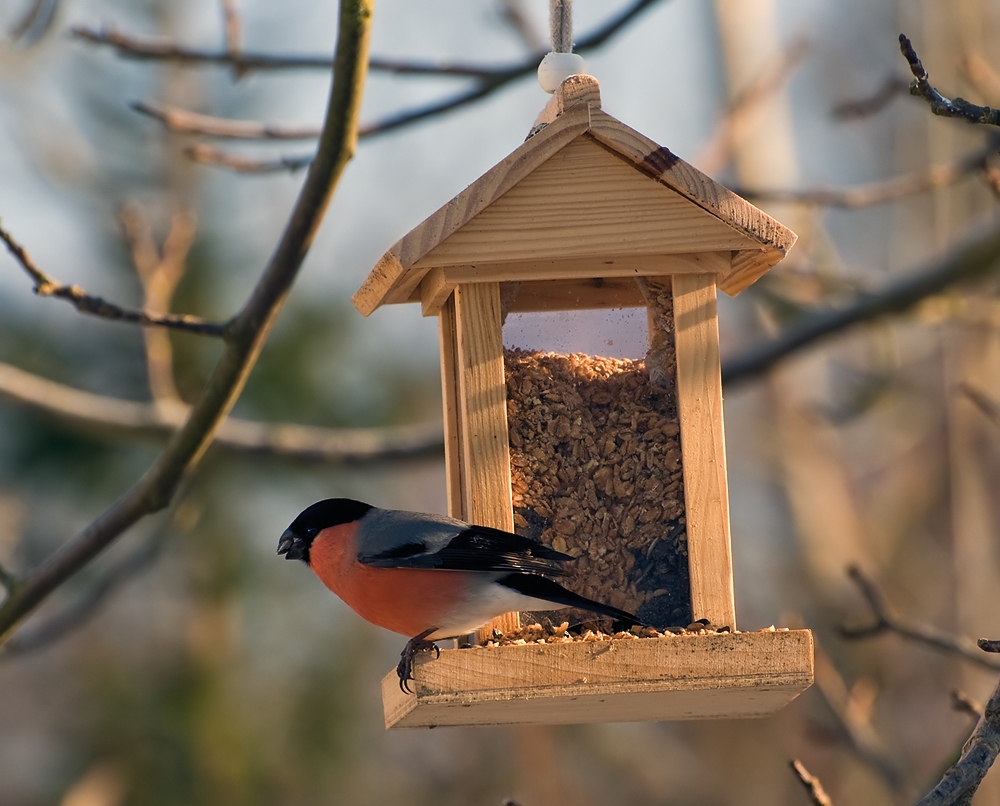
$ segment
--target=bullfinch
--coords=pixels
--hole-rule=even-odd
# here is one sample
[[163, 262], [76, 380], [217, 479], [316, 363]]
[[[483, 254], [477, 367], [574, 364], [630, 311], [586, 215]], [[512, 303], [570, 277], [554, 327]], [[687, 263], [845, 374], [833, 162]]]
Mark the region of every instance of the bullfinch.
[[437, 515], [382, 509], [352, 499], [334, 498], [317, 502], [300, 513], [280, 538], [277, 551], [289, 560], [303, 560], [326, 586], [362, 617], [377, 625], [409, 637], [397, 668], [402, 690], [408, 693], [415, 653], [436, 648], [434, 640], [464, 636], [508, 611], [580, 608], [631, 624], [641, 624], [634, 615], [573, 593], [546, 577], [564, 575], [561, 565], [573, 558], [530, 538]]

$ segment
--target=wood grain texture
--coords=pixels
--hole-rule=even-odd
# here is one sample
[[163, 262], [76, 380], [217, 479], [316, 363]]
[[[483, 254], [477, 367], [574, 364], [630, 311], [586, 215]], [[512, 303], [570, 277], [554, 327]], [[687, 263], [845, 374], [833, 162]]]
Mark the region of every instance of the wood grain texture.
[[462, 227], [412, 265], [422, 267], [573, 258], [630, 256], [760, 248], [756, 242], [650, 177], [585, 134], [556, 153]]
[[[463, 513], [462, 518], [468, 522], [512, 532], [514, 528], [501, 319], [500, 289], [498, 283], [478, 283], [458, 286], [453, 294], [457, 337], [458, 397]], [[509, 613], [480, 629], [480, 637], [490, 635], [495, 628], [504, 632], [515, 630], [519, 627], [518, 613]]]
[[601, 107], [600, 85], [596, 78], [586, 75], [575, 75], [567, 78], [557, 89], [535, 121], [534, 127], [551, 124], [557, 117], [575, 106], [585, 104], [598, 111]]
[[382, 681], [386, 727], [524, 723], [545, 724], [748, 717], [764, 716], [778, 710], [811, 685], [813, 678], [813, 640], [809, 630], [681, 636], [671, 638], [478, 648], [441, 651], [440, 659], [428, 654], [417, 657], [412, 695], [402, 694], [394, 671]]
[[724, 432], [715, 275], [681, 275], [672, 277], [675, 326], [678, 407], [680, 423], [692, 608], [695, 619], [707, 618], [711, 623], [736, 629]]
[[433, 268], [424, 276], [415, 292], [419, 294], [422, 308], [422, 315], [426, 317], [437, 315], [454, 290], [454, 285], [446, 281], [444, 269], [440, 268]]
[[[638, 276], [660, 276], [677, 273], [707, 273], [728, 271], [731, 261], [731, 251], [681, 254], [645, 255], [622, 257], [585, 257], [555, 260], [530, 260], [506, 263], [485, 263], [431, 269], [411, 297], [411, 301], [421, 301], [424, 316], [434, 314], [454, 286], [462, 283], [496, 281], [520, 282], [525, 281], [569, 281], [581, 288], [588, 286], [596, 289], [600, 284], [594, 285], [594, 279], [608, 283], [617, 278], [632, 278]], [[600, 304], [597, 295], [590, 295], [598, 304], [572, 307], [620, 307], [614, 304]], [[535, 283], [534, 287], [541, 290], [541, 284]], [[622, 287], [620, 283], [607, 288]], [[572, 287], [564, 283], [563, 288]], [[516, 302], [513, 310], [518, 310]]]
[[422, 279], [427, 269], [410, 270], [419, 259], [503, 195], [523, 178], [589, 128], [589, 106], [581, 106], [567, 112], [528, 140], [453, 199], [426, 219], [392, 247], [383, 257], [352, 299], [354, 306], [366, 316], [382, 304], [406, 301], [413, 287]]
[[449, 517], [460, 519], [465, 515], [464, 489], [461, 471], [461, 425], [459, 411], [459, 379], [456, 316], [454, 298], [449, 298], [439, 312], [439, 331], [445, 452], [446, 488]]
[[669, 151], [604, 112], [594, 111], [588, 135], [629, 160], [648, 174], [744, 234], [758, 244], [756, 248], [742, 251], [734, 262], [731, 276], [722, 279], [719, 287], [728, 293], [735, 294], [753, 282], [785, 256], [798, 237], [794, 233], [744, 199], [713, 180]]
[[570, 310], [642, 307], [645, 303], [632, 277], [598, 278], [583, 279], [527, 281], [519, 283], [518, 293], [509, 310], [515, 313]]

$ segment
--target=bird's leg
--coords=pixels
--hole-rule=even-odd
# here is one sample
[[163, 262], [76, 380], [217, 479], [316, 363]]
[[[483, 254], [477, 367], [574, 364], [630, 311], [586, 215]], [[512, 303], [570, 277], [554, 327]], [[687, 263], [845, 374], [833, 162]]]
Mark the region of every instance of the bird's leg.
[[440, 654], [440, 650], [434, 642], [426, 640], [427, 636], [436, 631], [438, 627], [431, 627], [410, 639], [403, 649], [397, 669], [401, 690], [405, 693], [412, 693], [408, 685], [408, 681], [413, 679], [412, 674], [414, 657], [418, 652], [434, 650], [438, 658]]

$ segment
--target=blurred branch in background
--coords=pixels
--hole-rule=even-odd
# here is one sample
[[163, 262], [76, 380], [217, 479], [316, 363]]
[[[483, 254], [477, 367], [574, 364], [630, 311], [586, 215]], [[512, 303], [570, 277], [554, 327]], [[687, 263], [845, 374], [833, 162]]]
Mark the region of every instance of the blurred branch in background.
[[194, 316], [129, 309], [108, 302], [102, 298], [88, 293], [77, 285], [67, 286], [55, 280], [38, 268], [23, 248], [4, 229], [0, 228], [0, 238], [6, 245], [9, 251], [35, 282], [34, 293], [44, 297], [50, 296], [65, 299], [81, 312], [103, 318], [149, 326], [164, 327], [196, 334], [220, 337], [225, 335], [226, 325]]
[[996, 401], [978, 389], [967, 383], [964, 383], [959, 386], [960, 391], [988, 418], [997, 425], [1000, 426], [1000, 404]]
[[530, 51], [538, 53], [546, 49], [549, 44], [546, 36], [533, 21], [525, 6], [525, 0], [501, 0], [501, 19], [516, 32], [523, 43]]
[[875, 92], [862, 98], [840, 102], [831, 109], [831, 115], [836, 119], [845, 121], [862, 119], [877, 114], [887, 107], [891, 102], [908, 90], [909, 82], [906, 78], [898, 75], [890, 75]]
[[50, 30], [58, 9], [60, 0], [33, 0], [24, 14], [12, 27], [9, 32], [11, 39], [30, 46], [36, 42]]
[[815, 650], [815, 680], [817, 689], [831, 712], [837, 720], [843, 739], [856, 756], [883, 781], [892, 792], [899, 792], [904, 783], [904, 776], [900, 765], [890, 754], [885, 744], [872, 725], [870, 720], [875, 691], [861, 680], [849, 688], [829, 656], [817, 642]]
[[848, 575], [855, 582], [870, 608], [875, 621], [871, 625], [862, 627], [840, 627], [841, 636], [846, 639], [857, 639], [866, 638], [888, 632], [894, 633], [902, 637], [963, 658], [986, 668], [1000, 670], [1000, 662], [984, 656], [973, 640], [930, 626], [909, 622], [896, 615], [875, 583], [857, 567], [848, 568]]
[[282, 236], [245, 305], [225, 329], [225, 349], [182, 428], [173, 434], [166, 448], [151, 467], [115, 504], [31, 571], [22, 576], [0, 608], [0, 641], [8, 640], [24, 618], [64, 582], [92, 560], [126, 530], [147, 515], [166, 507], [184, 478], [207, 450], [217, 429], [234, 404], [307, 253], [337, 183], [355, 151], [357, 124], [366, 72], [373, 6], [371, 0], [341, 0], [334, 73], [323, 134], [316, 158], [309, 171]]
[[122, 586], [153, 565], [166, 541], [168, 530], [165, 526], [160, 529], [141, 546], [113, 564], [100, 575], [78, 599], [41, 623], [21, 631], [0, 647], [0, 661], [43, 648], [66, 636], [97, 614], [103, 604]]
[[[227, 418], [219, 426], [214, 445], [225, 450], [304, 461], [317, 461], [329, 463], [355, 463], [441, 457], [443, 453], [443, 435], [440, 423], [378, 428], [330, 429], [296, 424], [266, 423]], [[0, 396], [45, 416], [63, 427], [69, 427], [90, 435], [123, 439], [162, 438], [171, 436], [185, 424], [192, 408], [180, 402], [168, 405], [130, 401], [89, 393], [30, 374], [7, 364], [0, 363]]]
[[[369, 69], [404, 75], [463, 77], [476, 80], [473, 86], [450, 97], [410, 110], [403, 110], [360, 128], [359, 137], [369, 137], [386, 133], [459, 108], [485, 98], [514, 81], [536, 73], [543, 51], [531, 54], [519, 62], [505, 66], [481, 66], [442, 62], [434, 63], [371, 58]], [[84, 27], [72, 28], [73, 35], [87, 42], [114, 47], [119, 55], [128, 58], [230, 66], [239, 71], [316, 68], [330, 69], [330, 60], [308, 57], [190, 49], [167, 41], [133, 37], [113, 30], [101, 31]], [[293, 129], [283, 124], [267, 124], [249, 121], [231, 121], [147, 101], [133, 103], [133, 109], [159, 119], [169, 130], [181, 133], [238, 139], [309, 139], [319, 134], [315, 127]], [[254, 175], [298, 170], [309, 162], [307, 157], [297, 156], [263, 160], [244, 157], [207, 147], [195, 146], [186, 153], [198, 162]], [[609, 19], [596, 30], [576, 42], [575, 50], [580, 53], [599, 48], [610, 41], [645, 11], [662, 0], [638, 0]]]
[[[135, 205], [125, 205], [119, 211], [119, 220], [144, 292], [144, 309], [169, 311], [176, 288], [185, 273], [187, 256], [193, 243], [197, 229], [193, 212], [179, 212], [172, 215], [170, 228], [161, 249], [157, 248], [148, 217]], [[150, 392], [155, 403], [161, 405], [180, 401], [173, 373], [173, 351], [169, 333], [163, 329], [143, 328], [143, 334]]]
[[[72, 35], [89, 43], [113, 47], [119, 56], [126, 58], [236, 67], [241, 70], [330, 69], [334, 66], [330, 57], [267, 54], [246, 52], [211, 51], [189, 48], [160, 39], [132, 36], [113, 29], [99, 30], [77, 25], [71, 29]], [[543, 42], [541, 47], [519, 62], [505, 66], [486, 66], [444, 62], [426, 62], [370, 58], [368, 70], [406, 75], [468, 77], [488, 82], [497, 82], [491, 91], [519, 78], [536, 73], [541, 58], [547, 51], [547, 43]], [[593, 32], [577, 40], [574, 48], [577, 53], [603, 46], [643, 12], [662, 0], [637, 0], [632, 5], [609, 19]]]
[[859, 296], [854, 302], [844, 307], [810, 314], [778, 336], [723, 362], [722, 373], [724, 383], [732, 384], [755, 377], [767, 371], [780, 361], [806, 347], [855, 325], [906, 311], [922, 300], [942, 292], [954, 284], [980, 277], [994, 271], [1000, 263], [1000, 230], [993, 230], [949, 252], [939, 263], [891, 283], [884, 289]]
[[889, 203], [909, 196], [950, 186], [963, 179], [988, 170], [988, 161], [1000, 147], [1000, 138], [991, 138], [983, 147], [950, 164], [932, 167], [924, 173], [895, 177], [888, 180], [842, 189], [804, 189], [800, 190], [762, 189], [731, 187], [734, 192], [751, 200], [771, 202], [792, 202], [806, 205], [856, 209]]
[[983, 716], [984, 710], [982, 704], [971, 698], [963, 691], [956, 689], [951, 692], [951, 697], [952, 707], [956, 710], [967, 714], [973, 717], [977, 720]]
[[294, 156], [284, 156], [269, 160], [252, 159], [218, 149], [200, 142], [185, 149], [185, 154], [194, 162], [222, 168], [238, 173], [256, 175], [283, 172], [295, 173], [308, 167], [314, 159], [314, 153]]
[[900, 49], [907, 61], [914, 78], [909, 87], [911, 95], [924, 98], [933, 114], [945, 117], [964, 119], [968, 122], [995, 126], [1000, 125], [1000, 111], [986, 106], [975, 105], [960, 97], [948, 99], [930, 84], [928, 74], [910, 41], [904, 34], [899, 34]]
[[[998, 683], [973, 732], [963, 747], [960, 758], [947, 770], [936, 787], [918, 802], [917, 806], [951, 806], [955, 804], [971, 804], [973, 796], [1000, 752], [1000, 683]], [[988, 652], [1000, 652], [1000, 640], [991, 641], [980, 639], [979, 647]]]
[[786, 46], [729, 105], [728, 109], [708, 142], [691, 162], [706, 174], [715, 175], [724, 169], [732, 160], [734, 148], [745, 135], [746, 129], [754, 123], [754, 115], [759, 112], [765, 102], [781, 90], [804, 60], [809, 50], [809, 40], [801, 35]]
[[[129, 105], [135, 111], [159, 121], [169, 132], [181, 134], [193, 134], [224, 139], [257, 140], [301, 140], [316, 139], [321, 134], [321, 128], [314, 126], [297, 126], [289, 124], [227, 119], [196, 113], [158, 102], [136, 101]], [[363, 136], [363, 132], [359, 130], [359, 136]]]
[[833, 806], [833, 803], [823, 787], [819, 779], [808, 771], [799, 759], [794, 759], [789, 763], [798, 779], [803, 784], [811, 803], [815, 806]]

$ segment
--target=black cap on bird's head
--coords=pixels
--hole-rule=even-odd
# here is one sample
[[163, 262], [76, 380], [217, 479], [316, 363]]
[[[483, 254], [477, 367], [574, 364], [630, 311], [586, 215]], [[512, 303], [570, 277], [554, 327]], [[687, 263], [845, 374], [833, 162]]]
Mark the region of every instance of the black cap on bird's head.
[[368, 504], [347, 498], [333, 498], [320, 501], [303, 510], [285, 531], [279, 540], [277, 554], [284, 554], [287, 560], [301, 560], [309, 564], [309, 553], [313, 540], [323, 529], [359, 520], [373, 507]]

